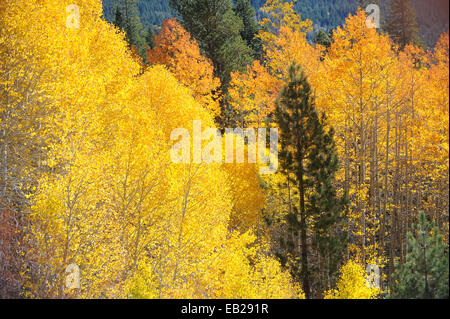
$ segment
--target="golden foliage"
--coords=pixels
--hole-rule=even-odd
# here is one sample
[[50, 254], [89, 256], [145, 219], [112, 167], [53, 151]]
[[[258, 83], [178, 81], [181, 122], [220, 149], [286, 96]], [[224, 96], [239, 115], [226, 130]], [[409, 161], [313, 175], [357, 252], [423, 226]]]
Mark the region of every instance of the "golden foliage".
[[155, 36], [155, 47], [148, 50], [148, 61], [152, 64], [165, 64], [169, 69], [182, 84], [192, 89], [195, 99], [209, 110], [215, 115], [219, 115], [220, 80], [214, 76], [214, 69], [211, 61], [201, 54], [197, 41], [177, 22], [176, 17], [163, 21], [160, 32]]
[[343, 265], [340, 271], [340, 276], [336, 288], [329, 291], [325, 293], [325, 299], [375, 299], [380, 292], [379, 288], [370, 288], [366, 283], [366, 276], [364, 266], [356, 262], [350, 260], [344, 265]]
[[[27, 241], [31, 247], [26, 253], [26, 297], [55, 298], [115, 298], [120, 297], [143, 298], [230, 298], [238, 296], [244, 298], [292, 298], [301, 296], [301, 292], [281, 266], [255, 238], [249, 226], [265, 200], [258, 183], [255, 165], [234, 166], [230, 164], [175, 164], [170, 161], [170, 134], [173, 129], [181, 127], [192, 130], [193, 120], [201, 120], [204, 126], [214, 127], [214, 119], [209, 109], [214, 98], [210, 94], [218, 84], [213, 77], [209, 62], [198, 54], [198, 47], [174, 21], [167, 23], [177, 32], [165, 35], [183, 36], [181, 43], [190, 48], [189, 55], [177, 57], [165, 67], [158, 64], [141, 74], [141, 66], [127, 47], [123, 34], [101, 19], [101, 1], [91, 0], [80, 3], [81, 17], [79, 29], [68, 29], [65, 24], [66, 7], [73, 1], [33, 0], [25, 2], [7, 1], [1, 4], [1, 45], [2, 91], [2, 107], [13, 108], [35, 105], [44, 116], [39, 119], [40, 131], [29, 131], [30, 135], [38, 133], [36, 140], [45, 144], [40, 153], [38, 177], [28, 196], [31, 203]], [[67, 266], [74, 263], [80, 267], [81, 289], [68, 288], [65, 284]], [[245, 232], [229, 232], [231, 214], [246, 215]], [[190, 83], [186, 67], [193, 59], [197, 59], [199, 68]], [[13, 124], [8, 117], [2, 123]]]

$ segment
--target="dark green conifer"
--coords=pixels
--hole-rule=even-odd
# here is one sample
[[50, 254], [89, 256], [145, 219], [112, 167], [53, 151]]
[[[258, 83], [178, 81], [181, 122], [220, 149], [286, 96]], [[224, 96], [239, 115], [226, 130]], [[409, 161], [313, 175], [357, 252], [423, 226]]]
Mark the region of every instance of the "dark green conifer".
[[419, 215], [418, 224], [413, 225], [413, 231], [408, 233], [408, 250], [405, 263], [399, 265], [393, 275], [393, 284], [391, 288], [390, 297], [397, 299], [447, 299], [449, 296], [449, 260], [448, 247], [443, 243], [442, 236], [436, 226], [428, 221], [424, 213], [422, 211]]
[[411, 4], [411, 0], [392, 0], [387, 18], [385, 29], [396, 43], [402, 48], [408, 44], [420, 45], [421, 41], [418, 35], [419, 33], [418, 25], [416, 19], [416, 13]]
[[[336, 254], [328, 257], [339, 260], [339, 249], [345, 235], [336, 227], [342, 219], [345, 201], [337, 196], [334, 184], [334, 178], [338, 168], [338, 159], [336, 147], [334, 140], [334, 130], [326, 124], [325, 114], [319, 115], [315, 106], [311, 88], [304, 73], [299, 66], [293, 64], [290, 68], [288, 81], [277, 102], [276, 116], [280, 131], [281, 150], [279, 154], [279, 158], [282, 170], [296, 190], [293, 197], [298, 202], [293, 202], [292, 211], [287, 218], [290, 226], [293, 230], [301, 247], [299, 274], [306, 296], [310, 298], [310, 274], [308, 260], [311, 248], [307, 238], [310, 232], [315, 239], [315, 246], [321, 255]], [[295, 246], [294, 255], [297, 250]]]

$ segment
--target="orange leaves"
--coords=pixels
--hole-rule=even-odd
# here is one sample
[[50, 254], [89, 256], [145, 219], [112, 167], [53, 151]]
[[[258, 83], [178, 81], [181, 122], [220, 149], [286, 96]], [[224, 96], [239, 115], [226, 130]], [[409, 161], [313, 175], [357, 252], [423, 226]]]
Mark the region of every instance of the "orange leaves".
[[320, 57], [323, 52], [323, 48], [319, 46], [317, 47], [312, 46], [307, 40], [305, 34], [294, 29], [284, 26], [280, 28], [280, 33], [276, 40], [272, 44], [265, 47], [268, 60], [269, 60], [268, 65], [272, 71], [273, 74], [279, 78], [284, 78], [290, 65], [294, 62], [301, 65], [308, 76], [312, 84], [314, 84], [313, 76], [316, 74], [320, 66]]
[[152, 64], [165, 64], [168, 68], [182, 84], [192, 89], [194, 98], [213, 114], [217, 115], [219, 111], [219, 89], [220, 83], [219, 79], [214, 77], [214, 69], [211, 61], [201, 54], [197, 41], [191, 37], [189, 33], [174, 19], [163, 20], [161, 30], [155, 38], [155, 48], [148, 50], [148, 61]]
[[[441, 35], [435, 47], [434, 53], [433, 55], [434, 61], [435, 61], [443, 66], [448, 65], [449, 61], [449, 32], [447, 31]], [[448, 68], [446, 71], [447, 71], [448, 74]], [[448, 78], [447, 76], [447, 80], [448, 82]]]
[[286, 76], [289, 67], [294, 61], [302, 66], [308, 75], [313, 76], [319, 67], [320, 57], [323, 52], [323, 48], [311, 46], [306, 39], [306, 33], [312, 29], [312, 22], [308, 20], [302, 20], [299, 14], [294, 11], [292, 3], [281, 0], [268, 0], [262, 10], [269, 16], [261, 22], [263, 29], [257, 36], [262, 40], [265, 53], [264, 66], [255, 60], [252, 66], [247, 66], [246, 73], [235, 72], [231, 74], [232, 78], [229, 91], [232, 106], [237, 110], [239, 123], [248, 126], [265, 126], [264, 122], [274, 109], [274, 105], [282, 86], [282, 81]]
[[269, 74], [266, 68], [259, 63], [259, 61], [254, 61], [253, 66], [247, 66], [247, 73], [233, 72], [231, 76], [232, 78], [230, 83], [229, 90], [231, 105], [237, 110], [239, 118], [239, 123], [244, 127], [259, 127], [264, 126], [265, 119], [274, 111], [275, 101], [281, 88], [281, 81]]
[[373, 39], [377, 36], [379, 36], [377, 29], [373, 28], [368, 28], [366, 23], [367, 17], [366, 12], [359, 8], [354, 15], [350, 15], [346, 18], [345, 23], [343, 27], [337, 27], [336, 31], [333, 34], [333, 40], [338, 40], [340, 41], [339, 45], [335, 45], [336, 48], [343, 50], [346, 48], [355, 47], [362, 48], [362, 46], [366, 44], [370, 44]]
[[449, 148], [449, 65], [449, 33], [447, 32], [442, 34], [431, 57], [432, 64], [430, 68], [430, 72], [429, 79], [431, 83], [428, 96], [431, 107], [428, 111], [433, 119], [434, 124], [432, 128], [433, 132], [432, 134], [438, 136], [432, 137], [434, 146], [441, 155], [448, 160]]

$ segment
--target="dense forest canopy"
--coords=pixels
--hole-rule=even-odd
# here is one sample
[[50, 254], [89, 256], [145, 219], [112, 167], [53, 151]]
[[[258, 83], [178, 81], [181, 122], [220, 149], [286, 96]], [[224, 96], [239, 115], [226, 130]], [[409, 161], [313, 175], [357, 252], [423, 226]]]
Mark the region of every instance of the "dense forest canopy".
[[[365, 11], [350, 2], [330, 1], [327, 8], [313, 9], [326, 2], [268, 0], [255, 12], [249, 0], [169, 0], [175, 16], [153, 26], [141, 22], [137, 0], [117, 0], [106, 3], [95, 0], [1, 0], [0, 14], [0, 298], [45, 298], [304, 299], [449, 298], [449, 32], [430, 22], [427, 37], [420, 39], [421, 14], [427, 11], [434, 20], [443, 17], [441, 2], [419, 9], [415, 0], [391, 0], [379, 31]], [[315, 29], [323, 16], [347, 3], [349, 14], [342, 12], [342, 21], [326, 22], [339, 25], [330, 32]], [[298, 12], [311, 7], [311, 21]], [[170, 10], [158, 3], [160, 14]], [[438, 39], [432, 47], [423, 44], [433, 39]]]

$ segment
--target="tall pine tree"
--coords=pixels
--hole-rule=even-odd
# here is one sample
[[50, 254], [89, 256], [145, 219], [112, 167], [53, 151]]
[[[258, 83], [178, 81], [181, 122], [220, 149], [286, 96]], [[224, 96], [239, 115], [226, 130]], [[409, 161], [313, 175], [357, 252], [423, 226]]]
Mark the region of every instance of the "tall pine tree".
[[[315, 107], [310, 86], [305, 75], [298, 65], [293, 64], [290, 68], [288, 82], [283, 89], [277, 102], [276, 116], [280, 131], [281, 149], [279, 156], [281, 167], [289, 182], [294, 185], [298, 199], [297, 203], [291, 203], [292, 211], [288, 217], [288, 221], [296, 236], [301, 249], [299, 274], [307, 298], [311, 296], [310, 289], [311, 285], [309, 266], [308, 262], [310, 247], [308, 236], [311, 232], [320, 254], [325, 255], [334, 260], [339, 259], [339, 249], [336, 245], [341, 245], [345, 236], [337, 230], [337, 226], [342, 219], [345, 200], [338, 198], [334, 184], [334, 178], [338, 168], [338, 160], [333, 129], [328, 127], [323, 113], [320, 117]], [[331, 272], [336, 270], [338, 261], [335, 268], [327, 270]], [[335, 254], [333, 257], [327, 254]]]
[[119, 7], [116, 7], [115, 16], [113, 22], [116, 27], [122, 30], [124, 29], [124, 24], [121, 9], [120, 11]]
[[262, 54], [262, 44], [260, 39], [254, 36], [259, 32], [259, 28], [256, 19], [255, 11], [251, 5], [250, 0], [237, 0], [234, 10], [237, 16], [241, 18], [243, 23], [243, 28], [241, 32], [241, 37], [246, 41], [248, 45], [253, 51], [253, 55], [256, 59], [260, 59]]
[[114, 23], [117, 27], [125, 32], [129, 45], [134, 47], [145, 62], [146, 59], [146, 45], [145, 34], [143, 26], [140, 19], [139, 11], [137, 5], [137, 0], [116, 0], [116, 9]]
[[147, 34], [145, 38], [147, 46], [151, 49], [153, 49], [155, 45], [155, 33], [152, 27], [149, 27], [147, 33]]
[[387, 18], [385, 29], [396, 43], [402, 48], [408, 44], [420, 45], [421, 41], [418, 35], [419, 33], [418, 25], [416, 19], [416, 13], [411, 3], [411, 0], [391, 0], [390, 9]]

